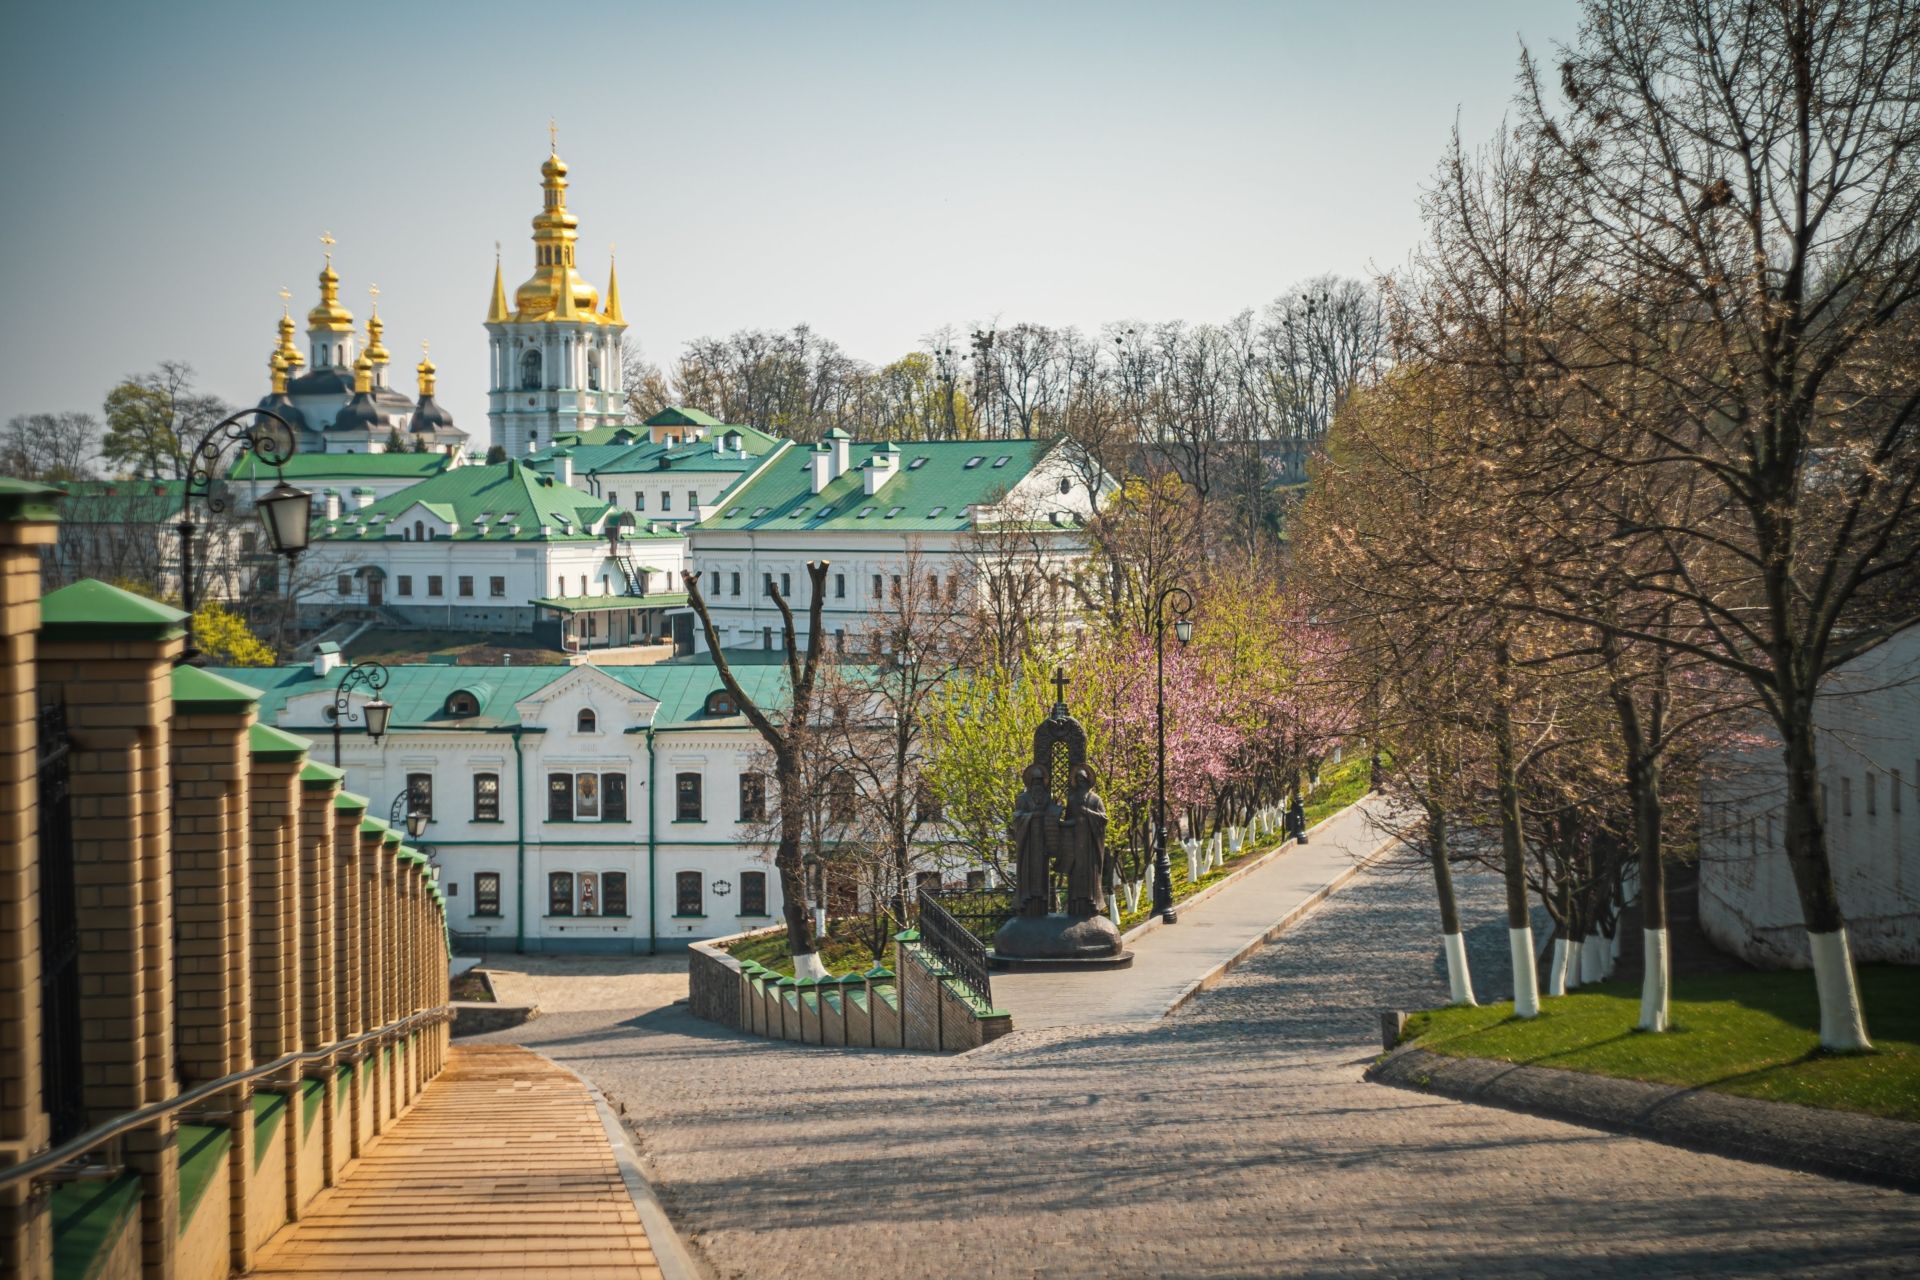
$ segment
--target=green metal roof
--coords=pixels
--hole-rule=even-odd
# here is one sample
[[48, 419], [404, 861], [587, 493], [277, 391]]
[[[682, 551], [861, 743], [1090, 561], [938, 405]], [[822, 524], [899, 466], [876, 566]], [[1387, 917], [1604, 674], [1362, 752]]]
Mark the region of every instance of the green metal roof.
[[447, 471], [451, 462], [450, 455], [439, 453], [296, 453], [278, 470], [249, 452], [239, 459], [229, 473], [230, 479], [276, 481], [282, 470], [288, 481], [318, 483], [368, 478], [423, 479]]
[[[251, 754], [256, 760], [289, 761], [301, 759], [313, 746], [309, 740], [262, 723], [255, 723], [249, 729], [249, 745]], [[304, 781], [308, 770], [303, 769], [302, 776]], [[258, 692], [250, 690], [257, 700]]]
[[175, 712], [194, 713], [238, 714], [250, 710], [261, 697], [257, 690], [209, 671], [183, 665], [174, 668], [171, 674], [171, 696]]
[[533, 599], [532, 604], [571, 614], [642, 608], [669, 608], [686, 607], [689, 596], [685, 593], [658, 593], [644, 596], [619, 595], [611, 596], [544, 597]]
[[[402, 728], [505, 729], [520, 724], [515, 704], [576, 671], [569, 666], [493, 667], [398, 664], [388, 666], [389, 682], [380, 692], [393, 706], [389, 725]], [[708, 716], [703, 707], [708, 696], [722, 685], [709, 657], [702, 654], [687, 660], [633, 667], [617, 666], [595, 667], [600, 674], [659, 702], [654, 728], [729, 726], [746, 723], [742, 717]], [[310, 665], [266, 668], [221, 668], [219, 674], [260, 691], [259, 719], [272, 724], [291, 698], [333, 688], [335, 678], [315, 676]], [[785, 663], [748, 661], [749, 653], [727, 655], [747, 693], [764, 706], [784, 707], [787, 699]], [[446, 699], [456, 691], [471, 692], [482, 703], [479, 715], [458, 720], [445, 715]]]
[[103, 628], [119, 633], [131, 632], [162, 639], [184, 634], [185, 612], [95, 579], [84, 579], [47, 594], [40, 603], [43, 629], [56, 639], [91, 639]]
[[[700, 531], [753, 530], [810, 532], [817, 530], [891, 532], [959, 531], [969, 527], [968, 507], [994, 503], [1029, 474], [1051, 447], [1041, 441], [859, 443], [849, 447], [849, 469], [818, 494], [811, 493], [811, 454], [805, 451], [790, 451], [727, 497], [721, 509], [693, 527]], [[874, 496], [864, 494], [864, 478], [875, 453], [887, 452], [897, 459], [896, 472]]]
[[514, 460], [490, 466], [465, 466], [441, 473], [354, 511], [343, 511], [338, 520], [315, 520], [314, 538], [337, 542], [404, 538], [402, 517], [419, 505], [457, 527], [450, 540], [502, 542], [540, 541], [542, 527], [549, 528], [548, 541], [593, 541], [601, 535], [592, 531], [611, 508], [604, 502], [569, 487]]
[[170, 520], [179, 515], [184, 502], [184, 483], [178, 480], [134, 480], [72, 481], [62, 485], [63, 495], [58, 501], [60, 518], [64, 523], [84, 524], [157, 523]]

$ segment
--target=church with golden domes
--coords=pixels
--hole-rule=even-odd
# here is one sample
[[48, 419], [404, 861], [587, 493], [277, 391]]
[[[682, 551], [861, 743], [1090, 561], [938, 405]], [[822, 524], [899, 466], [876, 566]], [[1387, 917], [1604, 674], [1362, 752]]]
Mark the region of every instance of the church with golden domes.
[[339, 302], [340, 278], [331, 261], [331, 235], [321, 237], [327, 249], [319, 281], [321, 300], [307, 315], [308, 350], [304, 355], [294, 341], [295, 322], [285, 305], [279, 324], [279, 342], [268, 360], [272, 388], [259, 407], [271, 410], [294, 425], [301, 453], [380, 453], [393, 448], [396, 437], [405, 450], [461, 454], [469, 437], [434, 399], [435, 367], [425, 353], [416, 368], [418, 399], [410, 398], [389, 385], [390, 353], [384, 344], [384, 324], [378, 313], [378, 288], [369, 289], [373, 299], [363, 346], [358, 345], [352, 314]]
[[616, 271], [610, 262], [605, 299], [579, 275], [576, 262], [578, 220], [566, 206], [567, 166], [553, 150], [541, 168], [543, 205], [532, 220], [536, 270], [508, 300], [499, 259], [485, 325], [490, 341], [489, 423], [492, 441], [512, 459], [551, 445], [557, 435], [623, 424], [628, 418], [622, 382], [621, 339], [625, 330]]

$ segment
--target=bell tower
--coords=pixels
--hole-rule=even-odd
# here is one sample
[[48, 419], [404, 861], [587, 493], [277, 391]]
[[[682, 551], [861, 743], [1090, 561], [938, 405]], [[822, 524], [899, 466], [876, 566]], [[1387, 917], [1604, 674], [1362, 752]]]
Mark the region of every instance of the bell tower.
[[541, 167], [542, 206], [532, 220], [536, 269], [509, 300], [496, 244], [496, 271], [486, 320], [490, 357], [489, 427], [493, 444], [502, 445], [510, 459], [549, 445], [557, 434], [619, 424], [627, 419], [619, 353], [620, 339], [626, 328], [621, 310], [616, 275], [610, 270], [606, 301], [577, 271], [578, 218], [566, 207], [567, 165], [557, 155], [557, 141], [550, 137], [550, 155]]

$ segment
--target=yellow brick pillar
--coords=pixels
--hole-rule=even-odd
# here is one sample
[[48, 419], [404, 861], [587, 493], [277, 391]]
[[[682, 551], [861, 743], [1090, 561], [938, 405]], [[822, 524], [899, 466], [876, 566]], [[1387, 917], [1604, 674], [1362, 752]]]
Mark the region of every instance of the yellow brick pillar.
[[[358, 834], [361, 918], [361, 944], [356, 959], [363, 1004], [363, 1030], [379, 1029], [387, 1020], [383, 965], [386, 943], [384, 927], [383, 865], [389, 861], [385, 851], [386, 823], [371, 816], [362, 819]], [[367, 1045], [361, 1075], [366, 1082], [371, 1136], [384, 1130], [386, 1091], [381, 1062], [381, 1046], [375, 1043]]]
[[[335, 833], [333, 866], [335, 919], [334, 940], [334, 976], [337, 1039], [349, 1038], [368, 1029], [361, 981], [364, 933], [360, 826], [366, 813], [367, 799], [342, 790], [334, 800]], [[364, 1053], [358, 1049], [343, 1054], [343, 1062], [349, 1069], [348, 1112], [349, 1158], [359, 1155], [365, 1135], [363, 1123], [364, 1103], [368, 1082], [360, 1064]]]
[[[303, 956], [300, 943], [302, 916], [300, 773], [311, 743], [272, 726], [256, 723], [250, 730], [249, 814], [251, 823], [249, 892], [252, 933], [250, 951], [253, 1057], [257, 1065], [302, 1049]], [[303, 1136], [301, 1083], [304, 1071], [290, 1070], [276, 1082], [287, 1091], [282, 1214], [290, 1222], [299, 1216], [298, 1175]]]
[[[0, 477], [0, 1166], [17, 1163], [49, 1146], [50, 1127], [41, 1089], [42, 1057], [39, 871], [37, 861], [40, 822], [36, 676], [37, 633], [40, 626], [39, 548], [55, 541], [54, 488]], [[51, 1272], [52, 1248], [47, 1196], [23, 1185], [0, 1191], [0, 1275], [39, 1278]]]
[[[299, 837], [300, 921], [298, 929], [301, 974], [300, 1037], [302, 1051], [317, 1051], [343, 1035], [336, 999], [337, 966], [335, 876], [335, 806], [343, 771], [310, 759], [299, 772]], [[347, 1149], [336, 1137], [344, 1110], [338, 1087], [338, 1061], [333, 1057], [308, 1065], [307, 1077], [321, 1081], [322, 1185], [332, 1186], [336, 1170], [346, 1161]]]
[[[381, 948], [372, 956], [382, 999], [381, 1026], [399, 1019], [397, 970], [398, 930], [398, 880], [401, 833], [389, 827], [383, 836], [378, 863], [380, 879]], [[400, 1050], [397, 1042], [389, 1041], [384, 1047], [380, 1064], [382, 1075], [382, 1094], [387, 1119], [397, 1117], [399, 1110], [398, 1085]]]
[[[172, 672], [173, 722], [171, 739], [176, 1062], [186, 1088], [252, 1067], [251, 864], [251, 739], [259, 692], [213, 673], [183, 665]], [[253, 1143], [252, 1085], [229, 1090], [204, 1104], [199, 1114], [228, 1128], [228, 1248], [236, 1271], [250, 1268], [247, 1207]]]
[[[89, 1120], [97, 1123], [174, 1096], [171, 834], [168, 810], [170, 799], [171, 672], [184, 644], [183, 612], [96, 581], [83, 580], [44, 597], [39, 674], [44, 698], [65, 701], [70, 725], [75, 896], [80, 922], [81, 1087]], [[140, 1233], [143, 1274], [161, 1280], [172, 1275], [178, 1215], [177, 1122], [172, 1116], [125, 1135], [121, 1148], [127, 1167], [142, 1177]]]

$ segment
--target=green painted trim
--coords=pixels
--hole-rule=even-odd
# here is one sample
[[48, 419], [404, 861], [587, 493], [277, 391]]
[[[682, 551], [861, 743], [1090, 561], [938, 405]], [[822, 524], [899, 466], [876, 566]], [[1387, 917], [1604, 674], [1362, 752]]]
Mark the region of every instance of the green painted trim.
[[302, 1100], [303, 1114], [302, 1131], [303, 1135], [310, 1131], [321, 1108], [324, 1096], [324, 1081], [317, 1079], [309, 1079], [302, 1082]]
[[253, 1163], [255, 1170], [259, 1167], [270, 1147], [273, 1134], [287, 1113], [288, 1096], [281, 1093], [263, 1091], [254, 1093], [252, 1100], [252, 1108], [254, 1120], [254, 1142]]
[[254, 723], [249, 730], [249, 749], [254, 760], [268, 762], [292, 762], [304, 759], [312, 745], [310, 741], [263, 723]]
[[187, 665], [174, 667], [171, 674], [171, 697], [175, 713], [194, 714], [243, 714], [253, 708], [262, 696], [260, 691], [224, 677]]
[[319, 790], [341, 783], [345, 770], [310, 759], [299, 775], [303, 784], [307, 789]]
[[76, 1182], [57, 1186], [51, 1195], [50, 1214], [53, 1236], [53, 1273], [56, 1280], [84, 1280], [96, 1273], [98, 1261], [139, 1209], [142, 1180], [139, 1174], [129, 1172], [107, 1182]]
[[177, 1142], [179, 1154], [179, 1191], [178, 1232], [183, 1235], [190, 1226], [197, 1205], [209, 1186], [231, 1143], [231, 1129], [225, 1126], [212, 1126], [182, 1123], [179, 1127]]
[[95, 579], [84, 579], [45, 595], [41, 602], [42, 638], [56, 640], [98, 640], [103, 629], [119, 638], [136, 637], [163, 640], [184, 636], [187, 615], [182, 611]]

